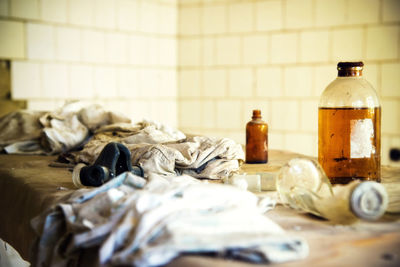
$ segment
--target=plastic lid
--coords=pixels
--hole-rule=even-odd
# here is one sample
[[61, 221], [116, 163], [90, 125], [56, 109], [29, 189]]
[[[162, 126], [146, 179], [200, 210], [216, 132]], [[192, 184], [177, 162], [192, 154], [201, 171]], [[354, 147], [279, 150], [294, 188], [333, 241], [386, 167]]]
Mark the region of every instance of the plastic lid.
[[337, 68], [338, 70], [354, 68], [360, 68], [362, 69], [364, 65], [364, 63], [360, 61], [358, 62], [340, 62], [337, 64]]
[[376, 182], [368, 181], [359, 184], [353, 191], [351, 195], [350, 204], [352, 210], [355, 215], [362, 219], [367, 220], [376, 220], [382, 216], [385, 212], [388, 204], [388, 196], [386, 191], [384, 187], [380, 184]]
[[341, 77], [347, 77], [362, 76], [362, 72], [364, 64], [360, 61], [361, 62], [339, 62], [337, 66], [338, 72], [338, 76]]

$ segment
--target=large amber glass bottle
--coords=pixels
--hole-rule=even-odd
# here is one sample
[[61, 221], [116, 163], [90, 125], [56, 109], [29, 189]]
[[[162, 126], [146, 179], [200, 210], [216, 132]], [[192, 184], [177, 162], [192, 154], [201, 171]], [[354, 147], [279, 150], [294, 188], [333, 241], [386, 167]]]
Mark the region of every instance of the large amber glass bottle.
[[246, 128], [246, 163], [268, 163], [268, 127], [267, 123], [262, 120], [261, 114], [261, 110], [253, 110], [252, 120], [247, 123]]
[[381, 109], [377, 94], [371, 85], [362, 76], [362, 72], [364, 64], [361, 62], [340, 62], [337, 66], [338, 72], [338, 76], [324, 91], [321, 97], [319, 105], [319, 117], [318, 130], [319, 134], [318, 147], [318, 155], [319, 161], [326, 173], [332, 183], [337, 183], [344, 184], [356, 179], [365, 180], [380, 181], [381, 119]]

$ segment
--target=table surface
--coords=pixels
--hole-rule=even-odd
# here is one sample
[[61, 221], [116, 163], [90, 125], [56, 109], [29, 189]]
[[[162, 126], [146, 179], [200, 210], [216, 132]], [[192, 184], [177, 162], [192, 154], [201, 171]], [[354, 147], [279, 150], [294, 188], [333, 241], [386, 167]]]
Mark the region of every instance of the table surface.
[[[400, 214], [386, 214], [378, 221], [373, 223], [361, 221], [351, 225], [333, 225], [328, 221], [323, 220], [311, 215], [300, 213], [286, 207], [279, 205], [265, 215], [282, 226], [288, 233], [305, 238], [308, 242], [310, 249], [309, 256], [303, 260], [281, 264], [278, 266], [400, 266]], [[2, 214], [0, 222], [0, 238], [8, 242], [21, 253], [23, 258], [28, 259], [30, 243], [35, 237], [29, 225], [31, 219], [55, 203], [62, 196], [74, 189], [71, 178], [71, 173], [68, 169], [49, 167], [49, 163], [54, 161], [55, 157], [40, 156], [0, 155], [0, 210]], [[171, 262], [168, 266], [188, 266], [192, 267], [201, 266], [255, 266], [244, 262], [198, 256], [183, 256]], [[246, 165], [242, 166], [242, 170], [248, 172], [273, 172], [278, 170], [287, 160], [301, 155], [282, 151], [270, 151], [268, 164]], [[383, 183], [400, 177], [400, 168], [394, 168], [382, 167], [382, 177]]]

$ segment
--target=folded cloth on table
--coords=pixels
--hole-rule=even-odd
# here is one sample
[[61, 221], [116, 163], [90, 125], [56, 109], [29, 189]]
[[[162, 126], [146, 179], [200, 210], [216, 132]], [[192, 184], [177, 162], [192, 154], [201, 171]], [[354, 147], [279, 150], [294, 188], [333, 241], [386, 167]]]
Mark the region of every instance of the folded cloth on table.
[[53, 112], [47, 112], [29, 111], [25, 110], [13, 112], [0, 118], [0, 150], [3, 149], [8, 153], [35, 154], [54, 154], [68, 151], [81, 145], [86, 140], [90, 133], [105, 125], [117, 123], [125, 123], [130, 122], [130, 119], [120, 114], [114, 112], [106, 111], [98, 105], [88, 105], [81, 102], [72, 102], [67, 104]]
[[32, 220], [32, 225], [37, 236], [31, 261], [34, 266], [80, 266], [87, 256], [91, 259], [85, 266], [155, 266], [166, 264], [183, 253], [210, 253], [259, 263], [280, 262], [301, 259], [308, 255], [308, 246], [304, 240], [291, 236], [287, 236], [279, 226], [265, 216], [263, 212], [274, 207], [274, 201], [259, 198], [253, 194], [228, 185], [212, 184], [204, 183], [189, 176], [168, 177], [151, 174], [147, 182], [142, 178], [127, 172], [119, 176], [100, 187], [93, 189], [80, 189], [67, 196], [59, 204]]

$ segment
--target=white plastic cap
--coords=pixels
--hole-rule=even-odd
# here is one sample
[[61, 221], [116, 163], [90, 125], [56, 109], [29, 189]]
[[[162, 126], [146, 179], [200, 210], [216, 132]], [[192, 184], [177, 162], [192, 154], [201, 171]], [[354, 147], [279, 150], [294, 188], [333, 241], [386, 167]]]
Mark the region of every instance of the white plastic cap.
[[355, 215], [362, 219], [367, 220], [376, 220], [380, 218], [385, 212], [388, 204], [388, 196], [386, 191], [384, 187], [379, 183], [370, 181], [366, 181], [359, 184], [352, 192], [350, 201], [350, 205], [352, 210]]

